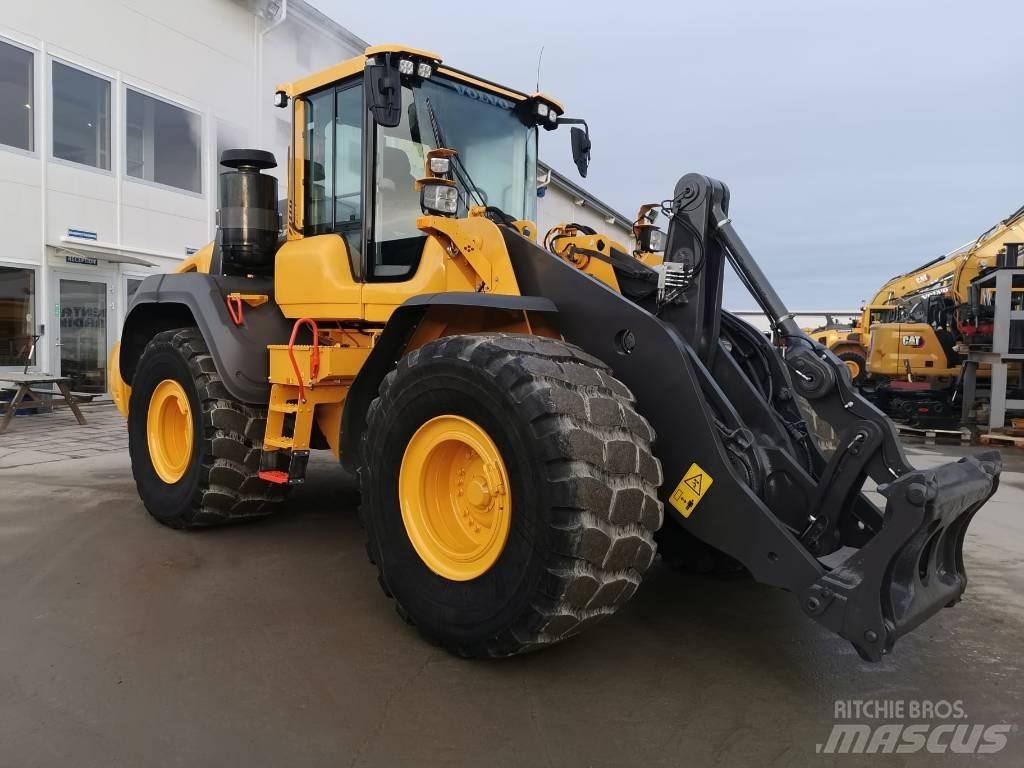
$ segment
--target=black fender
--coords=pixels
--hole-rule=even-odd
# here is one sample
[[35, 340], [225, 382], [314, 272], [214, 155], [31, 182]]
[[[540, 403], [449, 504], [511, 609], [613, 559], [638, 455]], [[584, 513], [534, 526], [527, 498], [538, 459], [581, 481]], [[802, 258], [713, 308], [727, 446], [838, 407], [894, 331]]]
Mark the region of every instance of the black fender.
[[[191, 325], [198, 328], [207, 344], [216, 369], [231, 397], [241, 402], [264, 405], [269, 401], [269, 357], [266, 347], [271, 344], [287, 344], [293, 323], [284, 316], [274, 301], [273, 280], [191, 272], [178, 274], [156, 275], [146, 278], [133, 298], [123, 327], [118, 365], [124, 382], [131, 384], [138, 361], [150, 339], [158, 332]], [[256, 308], [242, 303], [243, 323], [236, 326], [228, 311], [226, 298], [232, 292], [267, 295], [270, 301]], [[307, 331], [301, 343], [311, 343]]]
[[394, 311], [351, 387], [344, 403], [341, 426], [340, 455], [343, 462], [352, 470], [357, 469], [361, 454], [360, 446], [366, 426], [366, 412], [377, 394], [381, 382], [402, 356], [410, 337], [430, 307], [448, 306], [534, 312], [550, 314], [557, 313], [557, 307], [547, 298], [535, 296], [514, 296], [467, 292], [452, 292], [420, 295], [409, 298]]

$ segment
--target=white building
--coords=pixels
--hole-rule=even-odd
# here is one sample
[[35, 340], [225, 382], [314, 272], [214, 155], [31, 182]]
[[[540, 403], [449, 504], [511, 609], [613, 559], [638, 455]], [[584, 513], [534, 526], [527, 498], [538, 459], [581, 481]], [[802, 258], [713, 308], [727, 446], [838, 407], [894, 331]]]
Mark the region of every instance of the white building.
[[[542, 237], [551, 227], [561, 223], [577, 223], [607, 234], [625, 246], [632, 246], [632, 220], [591, 195], [577, 183], [540, 162], [538, 166], [538, 230]], [[637, 209], [643, 201], [638, 201]]]
[[[301, 0], [132, 0], [131, 4], [109, 0], [49, 0], [44, 3], [6, 3], [0, 22], [0, 285], [0, 368], [20, 366], [34, 337], [39, 336], [35, 361], [37, 369], [73, 376], [76, 391], [105, 391], [105, 362], [123, 319], [130, 295], [146, 275], [174, 269], [181, 260], [213, 238], [219, 153], [223, 148], [249, 146], [270, 149], [285, 166], [290, 133], [287, 112], [272, 108], [274, 85], [322, 69], [362, 52], [367, 44]], [[630, 222], [564, 177], [541, 168], [540, 232], [559, 221], [574, 221], [609, 231], [628, 243]]]

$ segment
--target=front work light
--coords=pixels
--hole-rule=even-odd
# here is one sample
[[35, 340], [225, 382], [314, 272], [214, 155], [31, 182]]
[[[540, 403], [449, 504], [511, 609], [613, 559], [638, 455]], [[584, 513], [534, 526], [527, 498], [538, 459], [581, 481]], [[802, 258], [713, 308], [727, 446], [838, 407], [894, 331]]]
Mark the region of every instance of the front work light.
[[445, 175], [450, 172], [451, 164], [450, 157], [429, 157], [429, 168], [432, 174]]
[[448, 216], [455, 215], [458, 209], [458, 188], [450, 183], [426, 182], [421, 185], [421, 208], [429, 212]]
[[420, 62], [417, 66], [417, 75], [422, 78], [430, 78], [433, 72], [433, 67], [429, 64], [424, 62]]
[[640, 240], [640, 250], [646, 252], [664, 252], [667, 242], [667, 235], [661, 230], [652, 226], [642, 228]]
[[410, 59], [401, 59], [398, 65], [399, 73], [403, 75], [412, 75], [415, 70], [414, 62]]
[[289, 98], [286, 92], [281, 90], [277, 90], [274, 95], [274, 99], [273, 103], [275, 107], [282, 108], [286, 107], [289, 102]]

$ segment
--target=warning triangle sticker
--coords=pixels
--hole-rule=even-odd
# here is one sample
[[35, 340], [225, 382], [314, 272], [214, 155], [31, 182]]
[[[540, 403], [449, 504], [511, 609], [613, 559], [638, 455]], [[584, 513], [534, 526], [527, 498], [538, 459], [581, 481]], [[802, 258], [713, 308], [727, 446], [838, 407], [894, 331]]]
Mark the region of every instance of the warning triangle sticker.
[[685, 484], [691, 488], [699, 497], [702, 492], [702, 484], [703, 474], [701, 473], [684, 480]]

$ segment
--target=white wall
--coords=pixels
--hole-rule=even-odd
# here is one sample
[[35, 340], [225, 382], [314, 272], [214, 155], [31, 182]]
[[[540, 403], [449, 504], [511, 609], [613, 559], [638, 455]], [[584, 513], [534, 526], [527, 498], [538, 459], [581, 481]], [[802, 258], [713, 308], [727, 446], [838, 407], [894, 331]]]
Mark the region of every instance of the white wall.
[[579, 206], [574, 202], [575, 198], [565, 190], [552, 184], [548, 185], [543, 197], [537, 199], [537, 213], [539, 234], [541, 239], [549, 229], [560, 223], [574, 222], [590, 227], [599, 232], [606, 233], [625, 246], [632, 248], [632, 235], [631, 230], [617, 223], [609, 224], [605, 217], [592, 207], [587, 205]]
[[[35, 70], [35, 152], [28, 153], [0, 148], [0, 241], [0, 265], [46, 265], [37, 276], [37, 322], [48, 323], [43, 307], [53, 307], [56, 301], [53, 269], [107, 279], [112, 284], [111, 325], [122, 320], [125, 276], [173, 269], [188, 251], [208, 243], [214, 232], [218, 143], [271, 149], [279, 160], [278, 177], [285, 178], [290, 112], [272, 107], [273, 85], [334, 64], [362, 51], [362, 43], [301, 2], [291, 2], [287, 19], [269, 32], [270, 22], [257, 19], [244, 4], [228, 0], [131, 0], [48, 0], [37, 3], [5, 3], [0, 20], [0, 39], [33, 49]], [[124, 174], [125, 132], [125, 87], [142, 91], [192, 111], [200, 116], [202, 152], [202, 191], [196, 194], [130, 178]], [[56, 58], [111, 80], [111, 170], [107, 172], [50, 159], [50, 59]], [[156, 265], [155, 269], [103, 260], [96, 266], [69, 265], [55, 247], [70, 228], [95, 232], [97, 241], [139, 254]], [[40, 367], [51, 368], [53, 350], [45, 341], [40, 346]]]

